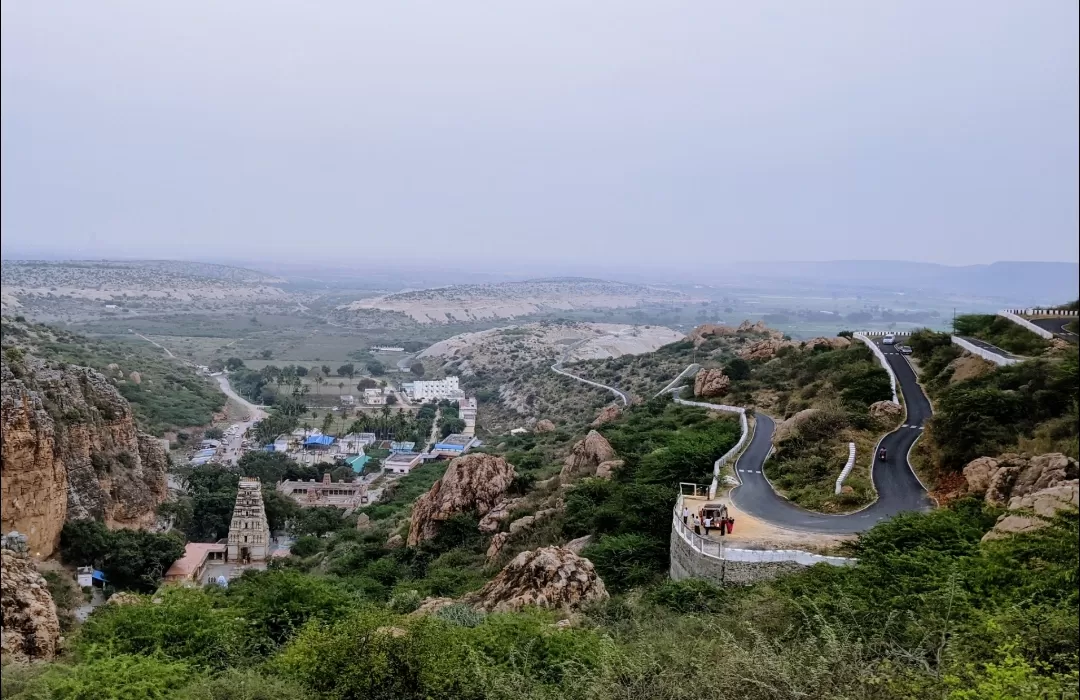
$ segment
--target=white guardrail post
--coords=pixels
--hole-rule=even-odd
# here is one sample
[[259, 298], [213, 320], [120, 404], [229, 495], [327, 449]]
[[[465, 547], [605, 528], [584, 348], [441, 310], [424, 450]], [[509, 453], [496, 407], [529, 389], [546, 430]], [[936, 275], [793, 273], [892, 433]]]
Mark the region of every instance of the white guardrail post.
[[850, 442], [849, 445], [849, 455], [847, 461], [835, 483], [835, 494], [840, 494], [842, 489], [843, 483], [850, 473], [855, 463], [856, 451], [856, 446], [854, 442]]
[[1001, 310], [997, 315], [1007, 319], [1027, 330], [1045, 339], [1053, 339], [1055, 334], [1036, 325], [1014, 313], [1010, 310]]
[[890, 381], [892, 396], [892, 402], [899, 405], [899, 399], [897, 393], [897, 377], [888, 362], [880, 348], [863, 333], [853, 333], [853, 337], [861, 341], [869, 347], [888, 374]]

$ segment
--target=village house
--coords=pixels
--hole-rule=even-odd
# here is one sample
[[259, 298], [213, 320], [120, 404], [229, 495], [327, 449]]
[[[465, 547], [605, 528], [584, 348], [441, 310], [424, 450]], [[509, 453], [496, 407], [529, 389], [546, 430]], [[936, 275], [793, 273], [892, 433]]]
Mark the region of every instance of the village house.
[[228, 545], [224, 543], [198, 543], [194, 542], [186, 544], [184, 555], [170, 566], [164, 576], [164, 582], [185, 585], [196, 585], [201, 583], [209, 564], [221, 563], [226, 560]]
[[476, 442], [476, 438], [471, 435], [460, 433], [455, 433], [447, 436], [436, 443], [431, 451], [434, 454], [450, 457], [455, 457], [466, 453]]
[[417, 453], [404, 452], [390, 454], [383, 462], [383, 471], [396, 474], [408, 474], [421, 463], [422, 459], [421, 455]]
[[386, 396], [382, 389], [376, 388], [364, 389], [363, 398], [363, 402], [367, 405], [384, 405], [386, 402]]

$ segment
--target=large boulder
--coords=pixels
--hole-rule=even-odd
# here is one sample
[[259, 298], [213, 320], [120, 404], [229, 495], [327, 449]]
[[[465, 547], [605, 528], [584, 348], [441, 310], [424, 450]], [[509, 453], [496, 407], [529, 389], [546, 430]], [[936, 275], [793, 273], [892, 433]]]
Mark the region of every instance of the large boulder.
[[730, 385], [730, 378], [726, 376], [722, 370], [716, 369], [703, 369], [696, 373], [694, 384], [694, 395], [700, 397], [721, 397], [728, 393]]
[[963, 470], [968, 494], [982, 495], [987, 503], [1007, 507], [1008, 511], [983, 538], [994, 539], [1011, 534], [1026, 532], [1045, 526], [1046, 520], [1059, 510], [1080, 507], [1080, 484], [1077, 461], [1059, 453], [1049, 453], [1028, 458], [1017, 454], [1007, 453], [995, 458], [982, 457], [968, 463]]
[[551, 420], [545, 419], [541, 419], [534, 425], [534, 432], [541, 433], [553, 432], [556, 428], [555, 424]]
[[0, 548], [0, 606], [2, 610], [2, 642], [0, 646], [4, 660], [23, 662], [51, 660], [57, 653], [61, 637], [59, 622], [55, 605], [46, 583], [27, 554]]
[[851, 346], [851, 342], [848, 338], [836, 336], [838, 337], [815, 337], [804, 342], [804, 349], [810, 351], [823, 347], [829, 349], [843, 349]]
[[733, 335], [738, 331], [734, 328], [729, 326], [708, 323], [697, 326], [689, 333], [686, 339], [689, 340], [697, 347], [704, 343], [708, 338], [716, 336], [726, 336]]
[[479, 453], [454, 458], [442, 479], [436, 481], [428, 492], [417, 499], [413, 507], [407, 544], [412, 547], [435, 537], [441, 524], [457, 513], [475, 512], [481, 516], [485, 515], [501, 501], [515, 476], [514, 467], [501, 457]]
[[602, 409], [590, 426], [594, 428], [615, 420], [621, 415], [621, 411], [618, 406], [613, 404]]
[[489, 612], [512, 612], [532, 605], [543, 608], [573, 610], [592, 602], [607, 599], [609, 594], [590, 561], [579, 556], [567, 548], [553, 546], [520, 553], [503, 568], [501, 572], [480, 591], [468, 595], [463, 599], [478, 610]]
[[821, 409], [813, 408], [808, 408], [794, 414], [785, 420], [775, 425], [773, 439], [773, 443], [778, 445], [796, 435], [799, 427], [818, 415], [822, 413]]
[[881, 423], [891, 423], [900, 418], [904, 412], [902, 407], [898, 404], [890, 400], [884, 400], [872, 403], [869, 407], [868, 412], [871, 418]]
[[586, 437], [576, 443], [564, 461], [564, 465], [559, 475], [560, 483], [565, 484], [574, 477], [582, 474], [594, 475], [599, 465], [615, 458], [615, 453], [609, 442], [597, 430], [590, 430]]
[[494, 535], [491, 540], [488, 548], [486, 552], [486, 557], [488, 561], [492, 561], [498, 557], [506, 543], [510, 537], [510, 533], [504, 532], [499, 532]]
[[486, 533], [493, 533], [498, 531], [502, 522], [506, 520], [512, 510], [521, 499], [503, 499], [483, 516], [479, 523], [479, 531]]
[[624, 460], [618, 459], [613, 460], [608, 460], [599, 464], [596, 469], [595, 476], [602, 479], [611, 479], [615, 472], [624, 465]]
[[748, 360], [768, 360], [774, 358], [781, 349], [794, 346], [793, 342], [774, 337], [770, 337], [752, 342], [738, 352], [739, 357]]

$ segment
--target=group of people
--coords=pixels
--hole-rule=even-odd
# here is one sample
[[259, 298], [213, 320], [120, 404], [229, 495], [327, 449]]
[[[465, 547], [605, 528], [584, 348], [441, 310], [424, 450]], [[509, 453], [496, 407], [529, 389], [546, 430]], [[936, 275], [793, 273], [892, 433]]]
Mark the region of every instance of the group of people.
[[711, 530], [718, 529], [721, 536], [729, 534], [733, 531], [735, 519], [729, 515], [727, 505], [721, 505], [718, 509], [703, 507], [696, 513], [692, 514], [688, 507], [684, 506], [682, 514], [684, 525], [689, 527], [692, 523], [695, 534], [701, 535], [704, 528], [704, 535], [708, 536]]

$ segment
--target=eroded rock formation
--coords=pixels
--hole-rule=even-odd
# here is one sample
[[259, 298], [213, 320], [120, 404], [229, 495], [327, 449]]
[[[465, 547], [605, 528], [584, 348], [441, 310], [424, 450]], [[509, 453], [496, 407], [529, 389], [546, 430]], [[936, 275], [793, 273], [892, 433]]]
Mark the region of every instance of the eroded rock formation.
[[595, 419], [591, 424], [591, 427], [595, 428], [615, 420], [621, 416], [621, 409], [616, 405], [609, 405], [602, 409]]
[[851, 346], [851, 342], [848, 338], [836, 336], [838, 337], [815, 337], [804, 342], [804, 350], [813, 350], [822, 347], [833, 349], [843, 349]]
[[68, 520], [96, 518], [110, 527], [146, 527], [155, 524], [155, 508], [167, 498], [167, 454], [159, 439], [137, 431], [129, 404], [102, 374], [85, 367], [54, 365], [29, 356], [0, 363], [0, 425], [2, 436], [2, 531], [18, 530], [27, 536], [30, 552], [35, 556], [49, 556], [55, 549], [62, 526]]
[[1080, 484], [1077, 461], [1059, 453], [1049, 453], [1029, 458], [1009, 453], [995, 458], [983, 457], [974, 460], [963, 468], [968, 494], [982, 494], [987, 503], [1006, 506], [1009, 512], [1002, 516], [984, 539], [994, 539], [1008, 534], [1035, 530], [1045, 525], [1043, 518], [1051, 517], [1057, 510], [1080, 507]]
[[489, 510], [481, 519], [479, 523], [479, 531], [486, 533], [492, 533], [498, 531], [502, 522], [506, 520], [510, 514], [511, 511], [521, 499], [503, 499]]
[[770, 337], [752, 342], [738, 352], [739, 357], [748, 360], [766, 360], [771, 359], [776, 356], [781, 349], [794, 346], [794, 343], [777, 337]]
[[517, 611], [531, 605], [552, 609], [577, 609], [588, 603], [607, 599], [609, 594], [590, 561], [581, 557], [566, 547], [546, 547], [520, 553], [503, 568], [501, 572], [480, 591], [466, 596], [463, 600], [479, 610], [490, 612]]
[[564, 461], [564, 465], [559, 475], [560, 483], [565, 484], [575, 477], [582, 475], [594, 475], [598, 466], [603, 463], [615, 458], [615, 452], [608, 441], [597, 430], [590, 430], [586, 437], [576, 443]]
[[55, 605], [44, 580], [27, 554], [15, 552], [5, 548], [0, 550], [0, 605], [2, 609], [2, 653], [5, 660], [25, 662], [29, 661], [50, 660], [56, 655], [61, 637], [60, 628]]
[[534, 432], [541, 433], [553, 432], [556, 428], [555, 424], [551, 420], [545, 419], [541, 419], [534, 425]]
[[697, 372], [694, 381], [694, 395], [698, 397], [721, 397], [728, 393], [730, 385], [730, 378], [726, 376], [722, 370], [718, 369], [703, 369]]
[[881, 422], [891, 422], [902, 416], [904, 412], [900, 405], [889, 400], [873, 402], [868, 408], [868, 412], [871, 418]]
[[514, 467], [501, 457], [486, 454], [476, 453], [455, 458], [442, 478], [434, 483], [429, 492], [418, 498], [413, 507], [407, 544], [411, 547], [435, 537], [442, 522], [459, 513], [475, 512], [483, 517], [502, 500], [515, 475]]

